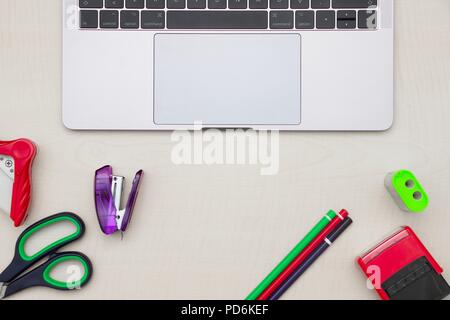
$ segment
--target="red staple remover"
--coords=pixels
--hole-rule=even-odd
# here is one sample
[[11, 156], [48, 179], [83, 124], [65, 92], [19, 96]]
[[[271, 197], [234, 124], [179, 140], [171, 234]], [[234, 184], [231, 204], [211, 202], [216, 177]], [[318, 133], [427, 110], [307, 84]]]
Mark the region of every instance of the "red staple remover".
[[27, 139], [20, 139], [12, 141], [0, 141], [0, 210], [9, 214], [16, 227], [20, 226], [25, 221], [31, 198], [31, 172], [32, 164], [37, 152], [37, 147], [33, 142]]

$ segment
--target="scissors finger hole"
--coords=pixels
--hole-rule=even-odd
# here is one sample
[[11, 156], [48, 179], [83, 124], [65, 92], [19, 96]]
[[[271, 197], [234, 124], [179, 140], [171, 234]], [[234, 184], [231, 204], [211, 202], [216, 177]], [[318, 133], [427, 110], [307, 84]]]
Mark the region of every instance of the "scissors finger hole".
[[21, 257], [26, 260], [32, 260], [41, 254], [50, 250], [63, 242], [69, 241], [77, 236], [80, 232], [80, 227], [78, 222], [67, 216], [64, 216], [38, 226], [26, 233], [22, 239], [21, 239], [19, 247]]
[[47, 283], [59, 289], [70, 290], [75, 290], [80, 289], [85, 284], [89, 277], [90, 270], [88, 265], [85, 260], [78, 256], [66, 256], [58, 258], [54, 261], [45, 269], [44, 274], [44, 278]]

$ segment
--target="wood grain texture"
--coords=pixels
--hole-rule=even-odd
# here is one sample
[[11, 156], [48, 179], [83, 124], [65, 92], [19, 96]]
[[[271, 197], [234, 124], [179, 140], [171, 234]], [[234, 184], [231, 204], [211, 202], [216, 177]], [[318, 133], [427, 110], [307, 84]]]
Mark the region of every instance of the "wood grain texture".
[[[82, 291], [67, 294], [45, 289], [32, 289], [15, 296], [24, 299], [101, 299], [240, 299], [245, 297], [256, 285], [329, 208], [347, 208], [355, 220], [354, 226], [285, 294], [285, 299], [377, 299], [376, 293], [366, 289], [364, 277], [354, 262], [356, 256], [400, 225], [409, 225], [415, 230], [450, 277], [449, 231], [450, 157], [450, 2], [446, 0], [396, 0], [396, 120], [392, 129], [383, 133], [283, 133], [280, 137], [280, 173], [274, 176], [261, 176], [256, 166], [175, 166], [170, 159], [173, 144], [167, 132], [74, 132], [64, 129], [61, 120], [61, 53], [60, 0], [36, 0], [32, 1], [0, 0], [0, 139], [5, 140], [21, 137], [31, 138], [39, 145], [39, 152], [34, 165], [33, 196], [29, 223], [63, 210], [75, 211], [88, 224], [85, 239], [69, 247], [90, 255], [95, 267], [95, 275], [91, 284]], [[96, 219], [93, 197], [93, 172], [104, 164], [112, 164], [116, 172], [127, 176], [129, 184], [137, 169], [144, 169], [146, 173], [132, 223], [123, 241], [118, 237], [106, 237], [100, 234]], [[414, 171], [430, 195], [430, 206], [426, 213], [415, 215], [401, 212], [384, 189], [383, 180], [386, 172], [406, 167]], [[15, 240], [22, 229], [13, 229], [7, 215], [0, 214], [0, 266], [6, 266], [11, 257]]]

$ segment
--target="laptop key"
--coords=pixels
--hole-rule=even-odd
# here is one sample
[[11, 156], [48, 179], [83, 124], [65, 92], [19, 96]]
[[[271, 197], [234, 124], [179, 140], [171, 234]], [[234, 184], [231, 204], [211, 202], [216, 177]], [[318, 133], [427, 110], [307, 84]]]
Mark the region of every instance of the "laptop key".
[[124, 7], [124, 0], [105, 0], [105, 8], [115, 8], [119, 9]]
[[308, 9], [309, 7], [309, 0], [290, 0], [290, 5], [291, 9]]
[[316, 9], [326, 9], [330, 8], [330, 0], [311, 0], [311, 8]]
[[170, 29], [267, 29], [268, 25], [268, 16], [267, 11], [237, 11], [233, 10], [221, 11], [208, 10], [194, 11], [169, 11], [167, 13], [167, 28]]
[[313, 10], [309, 11], [300, 10], [295, 12], [295, 28], [298, 29], [314, 29], [315, 18], [315, 14]]
[[143, 9], [144, 7], [144, 0], [126, 0], [126, 8], [131, 9]]
[[354, 10], [339, 10], [337, 13], [337, 25], [338, 29], [355, 29], [356, 27], [356, 11]]
[[317, 29], [334, 29], [335, 27], [335, 11], [331, 10], [324, 10], [322, 11], [317, 11], [316, 14], [316, 25]]
[[293, 11], [270, 11], [270, 28], [273, 29], [292, 29], [294, 25], [294, 16]]
[[337, 24], [338, 29], [355, 29], [356, 27], [356, 20], [339, 20], [338, 19]]
[[288, 9], [289, 5], [289, 0], [270, 0], [270, 8], [273, 9]]
[[247, 9], [247, 0], [228, 0], [228, 3], [229, 9]]
[[377, 27], [377, 11], [375, 10], [360, 10], [358, 13], [358, 28], [363, 29], [376, 29]]
[[141, 28], [144, 29], [164, 29], [165, 27], [165, 12], [161, 10], [155, 11], [151, 10], [153, 11], [142, 11], [141, 14]]
[[80, 10], [80, 28], [91, 28], [95, 29], [98, 28], [98, 11], [96, 10]]
[[79, 0], [79, 7], [82, 8], [103, 8], [103, 0]]
[[226, 0], [208, 0], [208, 8], [211, 9], [226, 9], [227, 4]]
[[333, 0], [333, 8], [343, 9], [348, 8], [363, 8], [376, 7], [377, 5], [377, 0]]
[[165, 7], [165, 0], [147, 0], [146, 3], [146, 8], [151, 9], [164, 9]]
[[139, 27], [139, 11], [135, 10], [125, 10], [120, 12], [120, 25], [122, 29], [138, 29]]
[[185, 0], [167, 0], [167, 8], [170, 9], [184, 9], [186, 5]]
[[119, 11], [115, 10], [104, 10], [100, 11], [100, 28], [111, 29], [115, 29], [119, 27]]
[[337, 13], [337, 19], [340, 20], [356, 20], [356, 11], [354, 10], [339, 10]]
[[205, 9], [206, 7], [206, 0], [187, 0], [187, 5], [188, 9]]
[[250, 9], [267, 9], [268, 7], [268, 0], [249, 0], [249, 5]]

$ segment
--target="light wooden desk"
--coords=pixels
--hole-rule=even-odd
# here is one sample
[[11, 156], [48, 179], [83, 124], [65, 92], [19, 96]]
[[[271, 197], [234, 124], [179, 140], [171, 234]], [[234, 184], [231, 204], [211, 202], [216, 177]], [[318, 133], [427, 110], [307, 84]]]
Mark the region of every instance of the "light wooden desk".
[[[396, 6], [396, 118], [394, 127], [385, 133], [282, 133], [280, 139], [280, 173], [274, 176], [261, 176], [257, 166], [175, 166], [171, 161], [172, 144], [169, 133], [145, 132], [74, 132], [64, 129], [61, 120], [61, 5], [59, 0], [38, 0], [30, 1], [0, 0], [0, 140], [29, 137], [39, 144], [39, 153], [34, 166], [34, 196], [28, 224], [62, 210], [71, 210], [83, 217], [88, 227], [85, 238], [69, 248], [84, 252], [91, 257], [95, 266], [95, 275], [90, 285], [77, 293], [62, 293], [46, 289], [31, 289], [15, 297], [29, 299], [98, 299], [240, 299], [245, 297], [329, 208], [347, 208], [355, 219], [354, 225], [284, 296], [290, 299], [376, 299], [375, 293], [366, 289], [365, 280], [354, 261], [355, 257], [400, 225], [411, 225], [446, 271], [446, 277], [450, 281], [450, 198], [450, 19], [450, 2], [446, 0], [398, 0]], [[131, 226], [124, 238], [103, 236], [98, 228], [93, 199], [93, 172], [103, 164], [112, 164], [116, 172], [127, 176], [129, 182], [137, 169], [144, 169], [146, 174]], [[417, 215], [404, 213], [398, 209], [384, 188], [383, 181], [386, 172], [407, 167], [415, 172], [429, 193], [431, 203], [426, 213]], [[9, 263], [15, 241], [22, 229], [12, 229], [8, 216], [0, 215], [0, 268]]]

